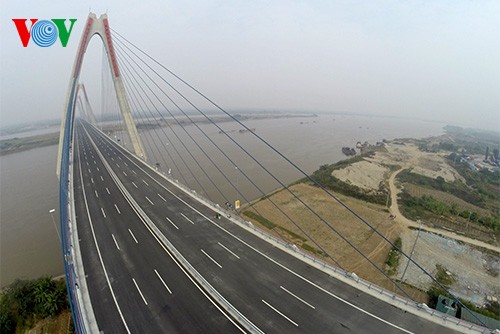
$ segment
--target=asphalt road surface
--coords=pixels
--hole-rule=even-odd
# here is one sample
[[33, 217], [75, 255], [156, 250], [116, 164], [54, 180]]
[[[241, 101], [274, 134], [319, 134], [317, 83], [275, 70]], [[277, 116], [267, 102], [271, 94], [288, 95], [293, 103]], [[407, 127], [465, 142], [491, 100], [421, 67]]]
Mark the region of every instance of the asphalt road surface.
[[135, 202], [146, 216], [207, 282], [250, 322], [263, 333], [454, 333], [454, 331], [396, 308], [335, 279], [271, 245], [224, 218], [215, 220], [215, 212], [187, 195], [88, 124], [79, 122], [75, 125], [74, 182], [77, 222], [83, 261], [92, 303], [99, 329], [106, 333], [231, 333], [246, 332], [234, 317], [226, 311], [205, 291], [162, 243], [133, 207]]

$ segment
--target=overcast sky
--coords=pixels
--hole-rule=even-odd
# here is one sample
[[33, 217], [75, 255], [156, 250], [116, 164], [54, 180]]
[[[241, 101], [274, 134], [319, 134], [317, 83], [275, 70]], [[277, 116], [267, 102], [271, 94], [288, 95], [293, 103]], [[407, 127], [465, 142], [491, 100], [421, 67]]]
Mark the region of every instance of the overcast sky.
[[[460, 0], [436, 1], [255, 1], [147, 1], [66, 1], [55, 0], [46, 5], [39, 1], [3, 1], [0, 5], [0, 121], [2, 126], [26, 121], [56, 118], [61, 116], [71, 70], [89, 8], [98, 15], [107, 11], [111, 27], [141, 47], [227, 109], [291, 110], [319, 112], [339, 112], [411, 117], [500, 131], [500, 1], [466, 1]], [[40, 48], [31, 41], [27, 48], [23, 47], [11, 18], [78, 18], [67, 47], [63, 48], [59, 42], [48, 48]], [[98, 82], [100, 74], [101, 51], [99, 40], [94, 38], [85, 59], [85, 82]]]

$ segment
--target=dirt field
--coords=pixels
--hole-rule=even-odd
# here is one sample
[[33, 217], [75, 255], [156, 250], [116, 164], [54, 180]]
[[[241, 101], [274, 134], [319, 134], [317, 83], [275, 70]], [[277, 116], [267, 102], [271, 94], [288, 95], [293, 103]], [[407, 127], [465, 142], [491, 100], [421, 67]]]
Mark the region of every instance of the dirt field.
[[[436, 275], [436, 265], [442, 265], [450, 272], [455, 281], [450, 287], [450, 291], [460, 297], [471, 301], [477, 305], [483, 305], [486, 301], [487, 296], [500, 296], [499, 274], [500, 270], [500, 263], [498, 257], [482, 253], [468, 246], [449, 239], [431, 233], [421, 232], [415, 248], [413, 259], [433, 275]], [[422, 289], [427, 289], [432, 285], [432, 280], [421, 272], [415, 265], [410, 264], [404, 277], [404, 281]], [[408, 230], [402, 236], [404, 253], [409, 254], [417, 236], [417, 230]], [[396, 276], [400, 278], [408, 261], [401, 261]]]
[[356, 162], [343, 169], [335, 170], [332, 173], [333, 176], [345, 182], [359, 187], [363, 189], [378, 191], [381, 185], [386, 180], [389, 169], [377, 163], [366, 160], [364, 161]]
[[[274, 223], [293, 232], [305, 238], [308, 245], [320, 248], [309, 240], [314, 240], [346, 270], [350, 271], [387, 289], [394, 291], [394, 285], [376, 269], [352, 247], [344, 241], [330, 228], [323, 223], [308, 210], [287, 191], [281, 191], [256, 204], [253, 211]], [[384, 268], [390, 248], [377, 234], [321, 190], [313, 186], [302, 183], [294, 185], [290, 189], [323, 217], [335, 229], [343, 235], [347, 236], [352, 243], [372, 261], [380, 267]], [[340, 195], [336, 195], [393, 242], [400, 235], [400, 229], [389, 217], [383, 206], [368, 203]], [[275, 227], [273, 233], [301, 247], [303, 241]], [[412, 296], [424, 301], [427, 297], [419, 291], [411, 291]], [[295, 224], [275, 207], [271, 201], [280, 207], [289, 217], [293, 217]], [[334, 261], [324, 258], [323, 259], [334, 264]], [[258, 226], [258, 222], [251, 220]]]

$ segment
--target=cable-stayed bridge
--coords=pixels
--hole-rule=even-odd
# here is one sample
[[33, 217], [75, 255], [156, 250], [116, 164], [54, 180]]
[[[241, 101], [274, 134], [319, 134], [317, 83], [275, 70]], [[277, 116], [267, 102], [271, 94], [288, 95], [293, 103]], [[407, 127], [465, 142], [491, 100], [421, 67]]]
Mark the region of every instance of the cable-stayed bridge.
[[[61, 130], [58, 172], [60, 177], [61, 221], [65, 270], [75, 326], [78, 333], [362, 333], [423, 333], [488, 332], [488, 329], [446, 316], [416, 302], [403, 284], [394, 279], [362, 252], [351, 236], [342, 233], [308, 202], [290, 189], [277, 173], [246, 144], [234, 138], [235, 128], [251, 136], [253, 143], [259, 143], [282, 168], [290, 168], [303, 177], [308, 177], [307, 173], [240, 121], [111, 28], [106, 15], [100, 17], [90, 14], [86, 23], [71, 76]], [[345, 261], [338, 258], [312, 237], [306, 226], [275, 202], [273, 210], [283, 215], [314, 243], [315, 249], [323, 255], [322, 260], [302, 251], [284, 238], [270, 235], [239, 217], [237, 198], [250, 208], [255, 195], [264, 196], [274, 187], [290, 193], [303, 212], [329, 228], [332, 240], [355, 250], [356, 256], [388, 282], [392, 289], [386, 290], [367, 282], [345, 269]], [[84, 55], [91, 37], [96, 34], [102, 39], [104, 47], [100, 117], [90, 105], [85, 87], [79, 81]], [[315, 180], [309, 178], [310, 182], [323, 191], [386, 243], [396, 246], [371, 224], [358, 215]], [[404, 257], [425, 274], [430, 275], [402, 251]], [[77, 109], [81, 118], [74, 120]]]

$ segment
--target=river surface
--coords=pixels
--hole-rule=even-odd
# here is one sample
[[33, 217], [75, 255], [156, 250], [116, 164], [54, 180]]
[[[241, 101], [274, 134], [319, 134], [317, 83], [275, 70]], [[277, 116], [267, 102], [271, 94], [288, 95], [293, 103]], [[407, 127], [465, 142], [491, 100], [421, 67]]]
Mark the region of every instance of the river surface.
[[[58, 182], [55, 174], [57, 146], [50, 146], [12, 154], [0, 157], [0, 287], [7, 285], [17, 278], [30, 279], [45, 275], [59, 276], [64, 271], [58, 232]], [[280, 185], [236, 146], [230, 142], [211, 125], [201, 124], [201, 128], [216, 142], [227, 155], [235, 158], [232, 164], [191, 125], [184, 128], [200, 141], [200, 145], [223, 173], [219, 172], [179, 126], [154, 133], [150, 130], [141, 132], [149, 160], [152, 164], [159, 162], [161, 170], [167, 173], [169, 169], [174, 177], [219, 203], [237, 198], [243, 201], [256, 199]], [[345, 158], [341, 151], [342, 146], [354, 147], [357, 141], [374, 143], [383, 139], [406, 138], [420, 138], [442, 134], [443, 124], [405, 119], [340, 115], [322, 115], [314, 117], [249, 120], [244, 123], [269, 142], [309, 174], [323, 164], [333, 163]], [[240, 133], [241, 126], [221, 122], [221, 127], [254, 156], [271, 172], [286, 185], [303, 176], [274, 153], [260, 143], [249, 133]], [[195, 176], [204, 175], [198, 184], [193, 178], [174, 149], [174, 145]], [[153, 137], [162, 143], [158, 148], [170, 152], [161, 157], [152, 141]], [[199, 158], [200, 167], [193, 163], [192, 158], [188, 152]], [[57, 227], [55, 227], [49, 211], [56, 208], [54, 215]], [[171, 159], [176, 160], [176, 165], [170, 163]], [[252, 185], [247, 176], [257, 184]], [[228, 184], [227, 179], [239, 190]], [[204, 170], [212, 181], [205, 177]], [[214, 182], [221, 192], [215, 189]]]

